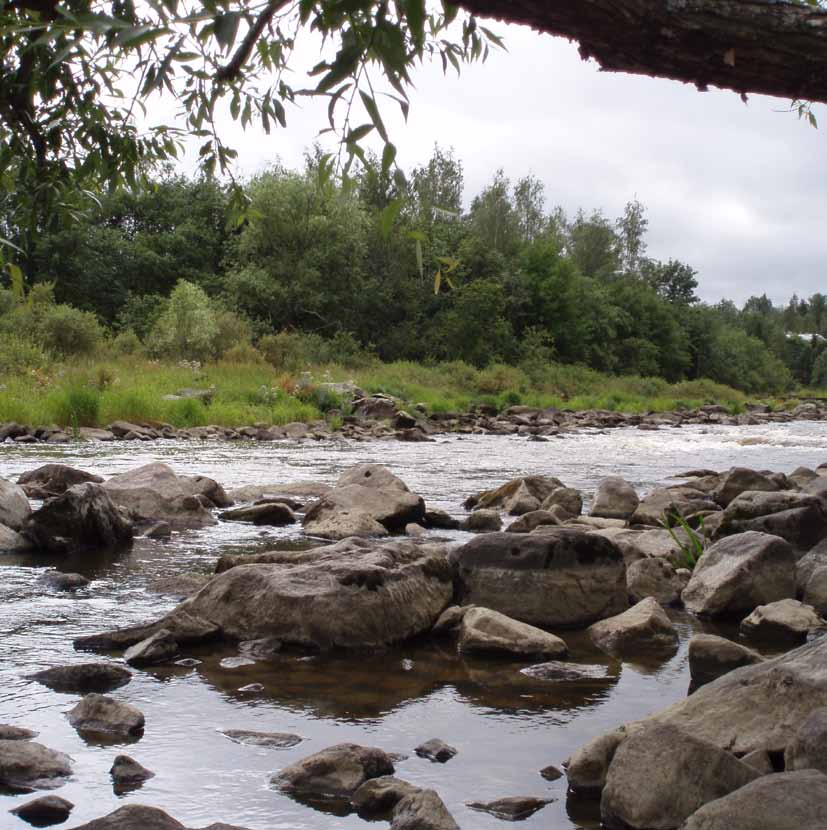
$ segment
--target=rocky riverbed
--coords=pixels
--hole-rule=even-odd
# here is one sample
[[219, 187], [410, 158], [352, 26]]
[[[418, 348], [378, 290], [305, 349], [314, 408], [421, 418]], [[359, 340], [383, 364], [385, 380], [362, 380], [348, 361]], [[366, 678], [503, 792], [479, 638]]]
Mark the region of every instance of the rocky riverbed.
[[[73, 444], [49, 447], [24, 442], [0, 448], [0, 477], [0, 504], [2, 581], [0, 590], [0, 721], [18, 741], [0, 743], [0, 826], [26, 826], [23, 807], [46, 795], [32, 810], [57, 818], [71, 806], [67, 828], [127, 808], [101, 827], [203, 827], [221, 821], [250, 829], [360, 827], [375, 809], [391, 828], [497, 827], [515, 818], [528, 827], [680, 827], [727, 827], [745, 807], [721, 801], [796, 802], [795, 821], [825, 820], [823, 803], [800, 792], [821, 791], [818, 707], [826, 705], [820, 544], [827, 531], [824, 496], [827, 426], [813, 422], [581, 432], [544, 445], [520, 436], [437, 436], [435, 443], [321, 441]], [[691, 544], [679, 526], [672, 536], [658, 524], [665, 514], [702, 528], [708, 551], [690, 574]], [[686, 783], [687, 771], [708, 767], [721, 773]], [[783, 678], [789, 694], [781, 708], [770, 690]], [[87, 476], [42, 466], [51, 462], [87, 471]], [[676, 707], [652, 721], [644, 719], [671, 703]], [[134, 805], [160, 808], [179, 823]], [[628, 797], [649, 787], [651, 799]]]

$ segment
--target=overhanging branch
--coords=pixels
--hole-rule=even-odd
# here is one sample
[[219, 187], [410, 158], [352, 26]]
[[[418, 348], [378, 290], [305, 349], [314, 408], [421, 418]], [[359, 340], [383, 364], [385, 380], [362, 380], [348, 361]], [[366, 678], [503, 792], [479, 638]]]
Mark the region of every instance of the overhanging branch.
[[540, 31], [578, 41], [583, 59], [595, 58], [604, 70], [663, 77], [695, 84], [700, 90], [712, 85], [742, 93], [755, 93], [827, 103], [827, 9], [781, 0], [575, 0], [461, 0], [460, 5], [473, 14], [528, 25]]

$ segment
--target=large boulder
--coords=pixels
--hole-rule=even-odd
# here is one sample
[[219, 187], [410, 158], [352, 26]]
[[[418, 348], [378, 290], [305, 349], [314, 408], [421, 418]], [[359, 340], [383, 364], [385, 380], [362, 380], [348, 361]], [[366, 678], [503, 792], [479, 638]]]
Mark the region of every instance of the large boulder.
[[131, 672], [120, 666], [109, 663], [83, 663], [70, 665], [56, 666], [33, 674], [29, 677], [57, 692], [86, 694], [91, 692], [104, 693], [128, 684], [132, 677]]
[[56, 795], [50, 795], [37, 798], [10, 811], [14, 815], [36, 827], [43, 827], [66, 822], [75, 804]]
[[132, 545], [133, 527], [123, 516], [101, 485], [89, 482], [70, 487], [61, 495], [50, 499], [27, 519], [23, 534], [33, 545], [45, 552], [62, 554], [80, 549], [113, 548], [126, 547]]
[[682, 830], [805, 830], [821, 830], [827, 826], [827, 776], [815, 770], [805, 770], [763, 776], [724, 797], [708, 803], [692, 815], [683, 826]]
[[36, 742], [24, 740], [0, 740], [0, 786], [19, 792], [30, 792], [36, 789], [52, 788], [61, 786], [72, 771], [71, 760], [67, 755], [50, 749]]
[[749, 614], [756, 606], [795, 596], [795, 554], [789, 543], [777, 536], [751, 531], [722, 539], [708, 548], [697, 564], [688, 585], [682, 593], [682, 599], [687, 609], [693, 613], [713, 617], [722, 617]]
[[292, 509], [286, 504], [274, 501], [266, 503], [234, 508], [221, 513], [220, 518], [225, 521], [248, 522], [256, 525], [275, 526], [282, 526], [295, 523], [296, 517]]
[[544, 528], [544, 534], [489, 533], [478, 537], [451, 552], [449, 558], [457, 569], [460, 589], [466, 603], [493, 609], [520, 621], [545, 627], [579, 627], [621, 612], [628, 606], [624, 561], [620, 550], [608, 539], [574, 529], [562, 528]]
[[676, 630], [658, 601], [652, 597], [647, 597], [628, 610], [616, 616], [596, 622], [588, 628], [589, 636], [596, 646], [607, 653], [618, 656], [632, 656], [643, 653], [657, 651], [673, 651], [677, 648], [678, 638]]
[[780, 489], [779, 483], [766, 475], [747, 468], [734, 467], [719, 477], [717, 486], [712, 495], [720, 506], [726, 507], [737, 497], [746, 491], [755, 491], [772, 492]]
[[574, 753], [564, 764], [569, 787], [573, 792], [590, 797], [597, 795], [603, 790], [611, 763], [618, 748], [628, 735], [624, 726], [613, 731], [593, 738]]
[[218, 574], [201, 591], [178, 608], [218, 626], [227, 637], [244, 640], [272, 637], [285, 643], [312, 648], [382, 646], [428, 631], [451, 600], [453, 592], [452, 574], [443, 545], [421, 544], [405, 539], [376, 543], [350, 538], [333, 545], [302, 551], [277, 551], [255, 556], [221, 558]]
[[803, 593], [809, 580], [815, 571], [823, 567], [827, 567], [827, 540], [824, 540], [817, 545], [799, 559], [796, 565], [796, 588], [799, 595]]
[[544, 476], [527, 476], [510, 480], [499, 487], [492, 490], [484, 491], [468, 498], [465, 503], [467, 509], [497, 509], [512, 515], [521, 515], [539, 509], [553, 493], [564, 486], [558, 478]]
[[87, 695], [68, 712], [68, 719], [72, 726], [83, 736], [94, 737], [100, 735], [108, 735], [126, 738], [138, 736], [143, 732], [145, 721], [143, 713], [134, 707], [100, 694], [91, 693]]
[[800, 550], [807, 550], [827, 536], [827, 511], [822, 501], [816, 496], [794, 491], [783, 490], [774, 492], [752, 491], [744, 492], [731, 501], [724, 511], [715, 535], [719, 537], [750, 531], [756, 531], [775, 535], [785, 539]]
[[391, 758], [381, 749], [350, 744], [340, 744], [328, 748], [296, 762], [284, 768], [271, 778], [271, 782], [287, 793], [307, 798], [326, 799], [351, 798], [366, 781], [382, 776], [393, 775], [394, 768]]
[[639, 505], [639, 499], [633, 487], [621, 477], [613, 476], [600, 481], [591, 510], [591, 515], [596, 517], [628, 520], [632, 517]]
[[38, 499], [45, 499], [63, 494], [69, 487], [88, 482], [103, 483], [103, 478], [91, 473], [62, 464], [47, 464], [33, 470], [25, 472], [18, 477], [18, 482], [28, 497]]
[[370, 779], [360, 786], [351, 799], [351, 805], [360, 816], [370, 817], [389, 812], [404, 798], [419, 791], [419, 788], [403, 780], [390, 776], [383, 776]]
[[389, 830], [460, 830], [458, 825], [437, 793], [430, 789], [424, 789], [401, 799], [395, 808]]
[[568, 650], [564, 640], [533, 626], [512, 619], [498, 612], [485, 608], [474, 607], [468, 610], [463, 616], [460, 630], [459, 651], [465, 653], [488, 653], [518, 655], [524, 656], [529, 655], [556, 657], [564, 657]]
[[664, 522], [673, 523], [677, 517], [685, 518], [696, 514], [719, 510], [718, 504], [707, 494], [694, 488], [682, 487], [656, 488], [641, 499], [634, 513], [629, 520], [631, 525], [645, 525], [661, 527]]
[[5, 553], [13, 553], [24, 552], [32, 548], [31, 542], [26, 537], [0, 523], [0, 554]]
[[136, 804], [128, 804], [107, 815], [74, 828], [74, 830], [187, 830], [182, 824], [160, 809]]
[[690, 639], [688, 653], [691, 683], [694, 690], [737, 668], [748, 665], [753, 665], [763, 662], [763, 657], [756, 652], [740, 644], [719, 636], [708, 634], [697, 634]]
[[32, 511], [26, 494], [20, 486], [0, 477], [0, 525], [15, 531], [21, 531]]
[[823, 622], [813, 608], [796, 600], [788, 598], [757, 607], [752, 613], [741, 622], [740, 629], [742, 633], [748, 636], [794, 642], [803, 642], [810, 631], [820, 627]]
[[644, 727], [631, 734], [620, 744], [611, 762], [601, 798], [601, 816], [604, 827], [613, 830], [669, 830], [680, 827], [685, 820], [704, 804], [726, 795], [758, 778], [760, 773], [723, 749], [670, 725], [654, 723]]
[[822, 616], [827, 617], [827, 565], [814, 570], [804, 588], [803, 599], [804, 603], [814, 608], [816, 612]]
[[813, 711], [801, 724], [792, 740], [787, 746], [785, 753], [785, 770], [790, 771], [808, 769], [816, 769], [823, 773], [827, 773], [827, 706]]
[[640, 531], [623, 528], [611, 528], [603, 530], [597, 530], [592, 532], [609, 537], [620, 549], [628, 566], [641, 559], [650, 558], [662, 559], [670, 563], [674, 568], [685, 567], [686, 555], [681, 546], [685, 538], [685, 532], [681, 529], [676, 529], [671, 532], [665, 529], [656, 529]]
[[650, 596], [663, 605], [674, 605], [679, 603], [684, 584], [668, 560], [660, 558], [644, 558], [631, 563], [627, 568], [627, 589], [630, 597], [635, 603]]
[[169, 466], [161, 463], [152, 463], [108, 479], [103, 485], [113, 502], [126, 511], [135, 522], [146, 523], [165, 521], [174, 529], [198, 528], [212, 525], [218, 522], [205, 504], [211, 507], [228, 506], [232, 502], [217, 482], [202, 476], [190, 477], [177, 475]]

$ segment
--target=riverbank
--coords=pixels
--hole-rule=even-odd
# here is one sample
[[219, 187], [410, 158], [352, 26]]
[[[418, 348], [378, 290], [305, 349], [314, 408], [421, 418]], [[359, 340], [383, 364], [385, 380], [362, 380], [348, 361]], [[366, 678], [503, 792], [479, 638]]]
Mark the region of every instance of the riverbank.
[[798, 397], [752, 400], [737, 390], [704, 380], [670, 384], [656, 378], [606, 376], [583, 367], [555, 365], [545, 367], [542, 380], [533, 381], [523, 369], [498, 364], [481, 370], [460, 362], [427, 366], [405, 362], [356, 366], [326, 365], [288, 373], [263, 363], [166, 364], [133, 357], [75, 365], [55, 365], [47, 372], [0, 378], [0, 440], [60, 443], [79, 438], [110, 440], [121, 438], [217, 438], [266, 440], [343, 435], [350, 438], [399, 437], [405, 440], [426, 440], [429, 435], [447, 432], [503, 434], [519, 433], [546, 437], [579, 428], [633, 426], [648, 429], [694, 423], [748, 424], [825, 417], [827, 402], [802, 402]]

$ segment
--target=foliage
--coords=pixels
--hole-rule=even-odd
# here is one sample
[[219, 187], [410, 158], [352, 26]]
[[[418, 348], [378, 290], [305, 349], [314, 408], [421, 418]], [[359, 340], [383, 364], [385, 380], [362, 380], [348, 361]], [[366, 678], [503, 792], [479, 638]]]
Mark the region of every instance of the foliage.
[[205, 360], [215, 354], [215, 341], [219, 332], [213, 309], [206, 293], [196, 285], [182, 280], [177, 284], [170, 297], [165, 309], [155, 324], [150, 335], [148, 345], [153, 353], [164, 356], [196, 361]]
[[87, 385], [73, 384], [57, 390], [50, 397], [49, 405], [55, 421], [60, 426], [76, 428], [81, 427], [93, 427], [98, 425], [101, 402], [100, 392]]
[[677, 513], [668, 516], [664, 515], [661, 521], [662, 526], [668, 531], [674, 542], [678, 545], [683, 561], [683, 567], [693, 571], [702, 556], [708, 543], [707, 533], [703, 516], [699, 521], [697, 531], [693, 529], [681, 514]]
[[40, 369], [46, 366], [48, 362], [48, 357], [45, 351], [29, 339], [10, 333], [0, 333], [0, 376], [22, 374], [31, 369]]
[[39, 340], [45, 348], [57, 355], [65, 357], [92, 354], [103, 341], [103, 331], [94, 314], [76, 309], [68, 305], [60, 304], [48, 308], [39, 321]]

